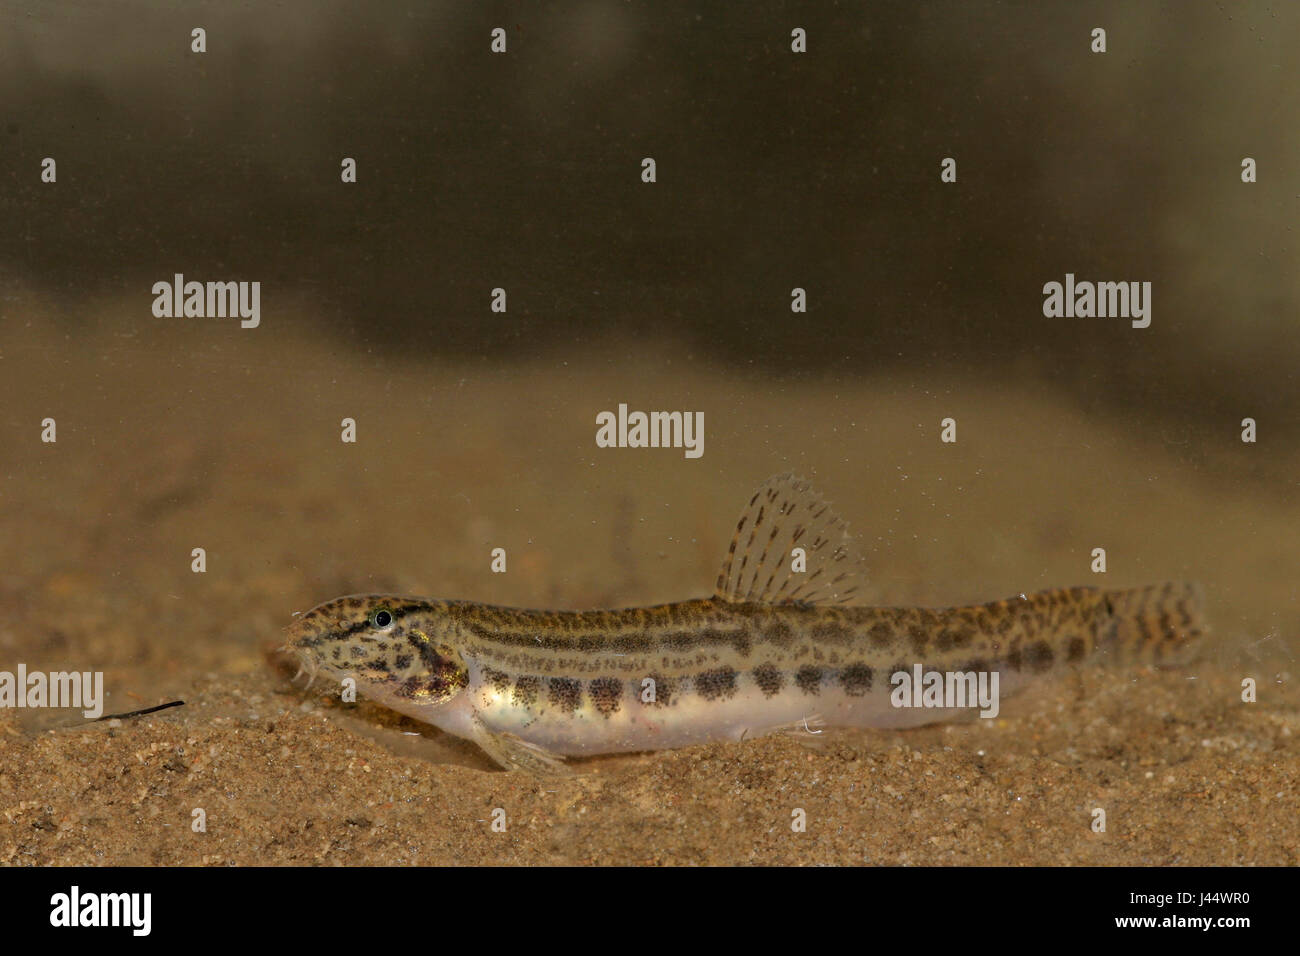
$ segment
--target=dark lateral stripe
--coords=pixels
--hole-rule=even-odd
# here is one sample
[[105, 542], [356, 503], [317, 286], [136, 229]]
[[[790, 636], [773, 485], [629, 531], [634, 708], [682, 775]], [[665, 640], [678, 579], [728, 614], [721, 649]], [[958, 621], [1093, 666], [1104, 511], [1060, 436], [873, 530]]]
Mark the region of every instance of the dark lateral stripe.
[[747, 628], [741, 627], [724, 630], [713, 628], [689, 628], [659, 631], [652, 627], [627, 633], [594, 631], [575, 634], [559, 634], [542, 630], [501, 630], [473, 621], [464, 621], [464, 625], [476, 637], [485, 643], [502, 647], [513, 647], [547, 651], [620, 653], [624, 654], [685, 653], [705, 648], [720, 647], [732, 648], [744, 657], [750, 653], [751, 634]]

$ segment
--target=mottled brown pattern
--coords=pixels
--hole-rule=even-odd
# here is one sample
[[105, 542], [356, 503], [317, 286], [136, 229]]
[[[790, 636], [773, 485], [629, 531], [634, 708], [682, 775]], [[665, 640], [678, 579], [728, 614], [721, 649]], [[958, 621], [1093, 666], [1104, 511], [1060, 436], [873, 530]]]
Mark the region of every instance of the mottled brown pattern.
[[764, 664], [753, 669], [752, 674], [754, 681], [766, 697], [771, 697], [780, 692], [785, 682], [782, 672], [773, 665], [769, 664]]
[[736, 671], [730, 668], [720, 668], [699, 673], [695, 678], [695, 688], [697, 693], [706, 700], [727, 699], [736, 693]]
[[1036, 673], [1040, 673], [1051, 667], [1054, 657], [1054, 653], [1051, 647], [1046, 641], [1041, 640], [1033, 643], [1025, 650], [1030, 670]]
[[615, 713], [621, 708], [623, 687], [622, 681], [614, 678], [598, 678], [591, 681], [588, 688], [589, 694], [595, 708], [601, 715], [608, 717]]
[[846, 644], [852, 642], [856, 636], [853, 630], [844, 622], [836, 620], [816, 624], [811, 628], [810, 635], [814, 642], [828, 645], [839, 644]]
[[873, 672], [871, 668], [863, 664], [854, 664], [842, 669], [839, 674], [840, 682], [846, 694], [850, 696], [860, 696], [869, 692], [872, 688]]
[[919, 623], [913, 623], [908, 626], [908, 638], [909, 646], [913, 653], [919, 656], [923, 654], [927, 647], [931, 636], [925, 628]]
[[790, 624], [780, 618], [775, 618], [764, 623], [761, 630], [763, 641], [770, 644], [779, 649], [788, 648], [794, 640], [795, 633]]
[[560, 710], [567, 713], [571, 713], [577, 710], [582, 701], [582, 695], [581, 682], [570, 678], [550, 678], [547, 683], [549, 701]]
[[799, 669], [795, 676], [795, 684], [806, 694], [814, 695], [820, 693], [822, 672], [821, 668], [813, 666], [804, 666]]
[[539, 699], [543, 679], [539, 676], [531, 675], [524, 675], [515, 679], [511, 695], [512, 704], [526, 707], [533, 706]]
[[653, 701], [647, 702], [648, 706], [666, 707], [671, 705], [677, 692], [677, 682], [659, 674], [650, 674], [648, 678], [654, 681], [655, 697]]

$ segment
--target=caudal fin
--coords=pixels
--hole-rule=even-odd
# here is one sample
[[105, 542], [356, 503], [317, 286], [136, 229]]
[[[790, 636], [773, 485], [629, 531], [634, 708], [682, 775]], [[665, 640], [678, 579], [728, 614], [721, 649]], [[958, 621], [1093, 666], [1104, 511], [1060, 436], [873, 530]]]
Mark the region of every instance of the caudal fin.
[[1200, 640], [1208, 631], [1203, 613], [1201, 588], [1196, 584], [1179, 582], [1129, 589], [1104, 591], [1104, 597], [1111, 621], [1109, 628], [1104, 631], [1098, 650], [1123, 662], [1173, 666], [1184, 664], [1194, 657]]

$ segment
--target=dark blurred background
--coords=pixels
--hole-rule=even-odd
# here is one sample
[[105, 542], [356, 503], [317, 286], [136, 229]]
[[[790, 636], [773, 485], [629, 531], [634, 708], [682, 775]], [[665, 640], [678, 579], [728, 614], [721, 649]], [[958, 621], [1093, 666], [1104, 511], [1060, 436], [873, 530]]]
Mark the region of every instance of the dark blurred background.
[[[1297, 206], [1300, 7], [1286, 3], [788, 3], [564, 2], [6, 3], [0, 21], [0, 270], [4, 332], [13, 334], [30, 291], [57, 302], [69, 331], [93, 320], [79, 304], [94, 296], [137, 297], [147, 317], [152, 283], [182, 271], [188, 278], [261, 280], [264, 325], [291, 296], [309, 301], [321, 332], [361, 346], [481, 357], [563, 350], [594, 340], [684, 342], [695, 356], [770, 373], [863, 378], [905, 365], [1052, 380], [1086, 405], [1140, 402], [1228, 436], [1246, 414], [1296, 433]], [[1083, 279], [1152, 281], [1153, 325], [1142, 332], [1117, 319], [1044, 319], [1041, 286], [1069, 272]], [[489, 313], [489, 291], [507, 288], [509, 315]], [[790, 289], [808, 289], [809, 313], [790, 314]], [[58, 185], [39, 183], [41, 159], [58, 159]], [[358, 160], [358, 184], [340, 183], [341, 158]], [[489, 31], [506, 28], [509, 53], [491, 54]], [[1242, 157], [1258, 160], [1259, 183], [1240, 182]], [[190, 29], [206, 28], [208, 53], [190, 53]], [[809, 53], [790, 53], [792, 28], [807, 29]], [[1107, 29], [1108, 53], [1090, 53], [1091, 28]], [[957, 159], [958, 183], [940, 183], [940, 160]], [[658, 161], [658, 183], [639, 181], [644, 156]]]

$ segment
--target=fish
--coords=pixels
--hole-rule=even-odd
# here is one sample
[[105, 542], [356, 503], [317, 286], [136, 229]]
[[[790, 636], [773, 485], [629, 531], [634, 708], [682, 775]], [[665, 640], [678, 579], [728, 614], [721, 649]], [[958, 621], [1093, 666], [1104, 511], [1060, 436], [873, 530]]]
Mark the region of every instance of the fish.
[[346, 594], [301, 614], [289, 625], [283, 650], [296, 658], [309, 679], [354, 680], [356, 692], [376, 703], [475, 743], [501, 767], [545, 775], [568, 772], [567, 758], [667, 749], [776, 734], [816, 735], [830, 728], [903, 728], [955, 718], [971, 711], [957, 698], [938, 696], [924, 707], [902, 690], [906, 675], [932, 674], [981, 677], [1001, 695], [1087, 664], [1178, 666], [1187, 662], [1206, 631], [1198, 585], [1169, 583], [1133, 588], [1064, 587], [976, 605], [940, 608], [859, 605], [867, 578], [846, 523], [807, 481], [788, 472], [768, 479], [743, 508], [711, 597], [650, 606], [604, 610], [532, 610], [467, 601], [381, 594]]

